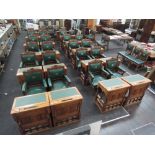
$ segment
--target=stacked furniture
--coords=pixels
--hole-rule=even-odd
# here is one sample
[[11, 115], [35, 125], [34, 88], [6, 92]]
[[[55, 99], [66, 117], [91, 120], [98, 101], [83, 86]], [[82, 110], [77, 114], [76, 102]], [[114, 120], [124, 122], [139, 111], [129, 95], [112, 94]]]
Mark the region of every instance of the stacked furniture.
[[3, 69], [5, 64], [6, 57], [9, 55], [12, 48], [16, 39], [16, 34], [15, 32], [12, 24], [2, 24], [4, 25], [0, 25], [0, 73]]

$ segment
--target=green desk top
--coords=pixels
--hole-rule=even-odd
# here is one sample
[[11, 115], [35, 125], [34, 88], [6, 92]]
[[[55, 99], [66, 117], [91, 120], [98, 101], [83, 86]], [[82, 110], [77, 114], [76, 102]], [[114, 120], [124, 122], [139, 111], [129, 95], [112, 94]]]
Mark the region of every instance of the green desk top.
[[30, 105], [35, 104], [42, 102], [46, 102], [46, 98], [45, 93], [39, 93], [41, 94], [30, 95], [16, 98], [15, 102], [15, 106], [17, 107], [21, 107]]
[[61, 99], [62, 98], [69, 97], [77, 95], [79, 95], [79, 92], [74, 88], [68, 88], [59, 90], [54, 91], [50, 91], [52, 92], [50, 93], [53, 100]]
[[124, 82], [120, 79], [116, 78], [118, 79], [114, 78], [116, 79], [104, 80], [100, 83], [103, 83], [105, 87], [106, 85], [107, 89], [108, 87], [112, 88], [113, 87], [120, 86], [124, 85]]
[[136, 82], [141, 81], [145, 79], [146, 78], [138, 74], [134, 75], [132, 75], [124, 77], [122, 78], [124, 79], [128, 82]]

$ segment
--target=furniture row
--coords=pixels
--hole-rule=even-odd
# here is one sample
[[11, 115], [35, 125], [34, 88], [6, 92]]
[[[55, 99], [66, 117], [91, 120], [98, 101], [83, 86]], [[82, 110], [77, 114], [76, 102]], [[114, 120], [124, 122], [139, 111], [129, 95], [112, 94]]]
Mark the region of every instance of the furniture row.
[[82, 95], [80, 93], [76, 87], [69, 87], [71, 88], [60, 89], [62, 90], [57, 90], [41, 93], [30, 95], [15, 98], [13, 104], [11, 111], [11, 114], [14, 119], [17, 123], [21, 134], [35, 134], [42, 131], [55, 128], [58, 127], [68, 125], [72, 123], [78, 122], [80, 119], [80, 111], [83, 99]]
[[107, 79], [121, 77], [125, 74], [126, 71], [120, 66], [120, 62], [116, 59], [111, 57], [108, 57], [106, 58], [93, 59], [87, 60], [82, 60], [81, 63], [81, 67], [80, 76], [81, 80], [84, 85], [91, 84], [92, 87], [95, 88], [96, 88], [100, 80], [101, 81]]
[[151, 82], [152, 81], [138, 74], [134, 75], [132, 75], [120, 78], [117, 78], [106, 80], [101, 81], [98, 83], [96, 97], [96, 104], [100, 111], [103, 112], [111, 110], [117, 108], [121, 106], [126, 106], [134, 104], [138, 104], [141, 102], [146, 90]]
[[132, 66], [134, 65], [137, 72], [139, 69], [143, 69], [145, 64], [147, 60], [149, 55], [147, 51], [138, 47], [134, 47], [132, 44], [128, 44], [127, 49], [126, 47], [126, 51], [122, 51], [118, 52], [117, 58], [120, 59], [121, 59], [122, 62], [127, 64], [128, 66]]
[[71, 86], [71, 81], [67, 75], [67, 68], [65, 64], [61, 63], [62, 64], [57, 64], [41, 66], [34, 67], [22, 68], [18, 69], [17, 73], [16, 75], [18, 80], [21, 85], [22, 92], [24, 95], [27, 94], [34, 94], [44, 92], [50, 90], [54, 90], [66, 88]]
[[40, 51], [52, 50], [55, 49], [55, 42], [51, 41], [45, 41], [40, 44], [37, 42], [32, 41], [30, 42], [24, 43], [23, 47], [24, 45], [24, 50], [27, 51], [39, 52]]
[[36, 52], [25, 52], [21, 54], [21, 59], [20, 68], [27, 67], [37, 66], [40, 65], [55, 64], [60, 63], [60, 58], [61, 56], [59, 51], [55, 50], [48, 50], [50, 51]]

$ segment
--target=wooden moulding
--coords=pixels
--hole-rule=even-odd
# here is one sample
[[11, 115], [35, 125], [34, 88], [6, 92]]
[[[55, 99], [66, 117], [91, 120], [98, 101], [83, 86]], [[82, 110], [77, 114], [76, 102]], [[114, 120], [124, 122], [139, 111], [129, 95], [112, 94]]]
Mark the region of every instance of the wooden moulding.
[[125, 99], [125, 96], [128, 91], [128, 90], [130, 86], [129, 84], [119, 78], [114, 78], [116, 79], [104, 80], [106, 83], [106, 81], [110, 83], [112, 83], [114, 80], [119, 82], [121, 84], [109, 86], [108, 87], [102, 82], [104, 81], [99, 82], [98, 86], [98, 90], [102, 92], [100, 93], [103, 93], [105, 97], [105, 101], [103, 103], [102, 101], [98, 95], [97, 93], [96, 98], [96, 104], [102, 113], [103, 112], [108, 111], [116, 108], [122, 106]]
[[[151, 82], [152, 81], [138, 74], [135, 75], [131, 75], [126, 77], [122, 77], [122, 81], [123, 80], [129, 84], [131, 86], [129, 90], [129, 94], [128, 95], [125, 104], [124, 102], [124, 106], [133, 104], [137, 104], [140, 103], [144, 95], [146, 90], [149, 86], [149, 85]], [[132, 81], [128, 79], [127, 78], [129, 77], [133, 79], [133, 81]]]
[[[53, 122], [54, 127], [63, 126], [79, 121], [80, 117], [80, 111], [83, 98], [82, 96], [76, 87], [72, 87], [68, 88], [59, 90], [52, 91], [47, 94], [49, 94], [49, 98], [51, 110], [51, 115]], [[62, 94], [68, 93], [69, 90], [72, 91], [76, 92], [76, 94], [68, 95], [64, 97], [62, 97], [55, 99], [52, 96], [52, 92], [53, 94], [60, 93], [64, 93]]]
[[[48, 129], [52, 126], [52, 122], [50, 116], [50, 109], [49, 105], [48, 94], [46, 93], [38, 93], [40, 94], [29, 95], [21, 97], [16, 97], [14, 100], [13, 105], [11, 110], [11, 114], [17, 123], [22, 134], [34, 134]], [[28, 102], [27, 103], [26, 105], [17, 106], [16, 103], [18, 102], [22, 102], [23, 99], [23, 103], [24, 102]], [[45, 95], [45, 100], [43, 99], [41, 99], [40, 103], [39, 101], [40, 95]], [[38, 103], [35, 103], [34, 99], [38, 100]], [[31, 104], [28, 104], [29, 100], [30, 100]], [[26, 101], [24, 101], [25, 100], [26, 98]]]

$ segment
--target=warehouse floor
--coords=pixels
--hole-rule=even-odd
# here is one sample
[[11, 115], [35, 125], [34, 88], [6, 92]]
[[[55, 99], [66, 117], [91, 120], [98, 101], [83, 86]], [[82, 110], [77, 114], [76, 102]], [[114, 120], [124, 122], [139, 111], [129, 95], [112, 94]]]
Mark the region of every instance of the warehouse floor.
[[[0, 76], [0, 135], [13, 135], [20, 134], [16, 123], [11, 116], [10, 113], [14, 97], [22, 96], [21, 89], [16, 77], [16, 73], [19, 66], [20, 60], [20, 54], [23, 50], [23, 46], [24, 38], [26, 33], [22, 32], [17, 39], [10, 54], [8, 58], [5, 66], [4, 71]], [[132, 134], [132, 130], [140, 126], [142, 126], [151, 122], [155, 123], [155, 96], [151, 92], [147, 91], [143, 99], [141, 104], [138, 106], [132, 106], [125, 109], [130, 113], [130, 117], [125, 118], [118, 121], [102, 126], [101, 134]], [[84, 97], [84, 99], [81, 111], [81, 119], [79, 123], [73, 124], [68, 126], [50, 130], [45, 132], [39, 134], [55, 134], [77, 127], [100, 120], [105, 120], [105, 118], [110, 113], [101, 114], [95, 104], [94, 100], [95, 94], [95, 90], [89, 86], [83, 86], [81, 81], [79, 72], [73, 69], [70, 62], [68, 58], [64, 57], [62, 52], [61, 62], [63, 62], [67, 65], [68, 69], [68, 75], [72, 81], [73, 86], [76, 86]], [[110, 50], [104, 53], [106, 54], [104, 55], [116, 57], [118, 51], [125, 49], [117, 43], [113, 41], [110, 45]], [[135, 72], [131, 70], [124, 66], [129, 74], [135, 74]], [[100, 35], [97, 35], [96, 39], [100, 39]], [[113, 115], [112, 110], [109, 115]], [[143, 72], [140, 73], [143, 74]], [[59, 45], [58, 48], [59, 50]]]

